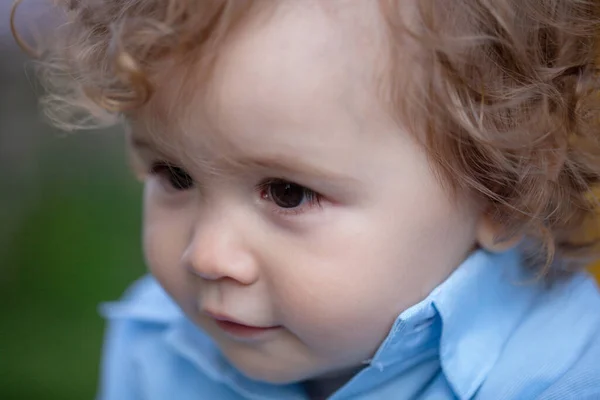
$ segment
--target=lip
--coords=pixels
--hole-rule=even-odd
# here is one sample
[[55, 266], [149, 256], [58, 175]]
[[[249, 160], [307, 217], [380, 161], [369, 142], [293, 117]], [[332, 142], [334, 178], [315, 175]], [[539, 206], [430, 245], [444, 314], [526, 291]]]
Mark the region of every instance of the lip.
[[249, 340], [257, 340], [263, 338], [268, 334], [280, 330], [282, 326], [259, 326], [247, 325], [233, 318], [226, 316], [209, 312], [204, 313], [213, 319], [218, 327], [226, 334], [236, 339]]

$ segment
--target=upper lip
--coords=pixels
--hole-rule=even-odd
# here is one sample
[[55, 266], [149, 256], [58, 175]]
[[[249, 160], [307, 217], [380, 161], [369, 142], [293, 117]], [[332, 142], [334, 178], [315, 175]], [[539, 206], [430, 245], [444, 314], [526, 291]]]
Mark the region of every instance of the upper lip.
[[218, 321], [228, 322], [253, 328], [262, 329], [266, 329], [278, 327], [277, 325], [260, 325], [248, 324], [227, 315], [205, 310], [204, 313], [210, 317]]

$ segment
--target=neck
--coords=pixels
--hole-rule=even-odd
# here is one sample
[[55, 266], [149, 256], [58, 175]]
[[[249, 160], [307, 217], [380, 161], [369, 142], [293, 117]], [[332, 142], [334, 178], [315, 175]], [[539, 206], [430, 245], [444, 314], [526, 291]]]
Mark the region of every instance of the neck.
[[361, 366], [323, 376], [310, 380], [304, 382], [303, 385], [309, 399], [314, 400], [324, 400], [328, 398], [339, 389], [343, 386], [359, 372], [365, 367]]

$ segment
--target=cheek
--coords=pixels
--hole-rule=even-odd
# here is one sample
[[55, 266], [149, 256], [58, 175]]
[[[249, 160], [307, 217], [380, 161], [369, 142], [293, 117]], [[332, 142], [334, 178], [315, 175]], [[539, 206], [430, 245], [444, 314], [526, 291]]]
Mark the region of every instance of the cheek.
[[375, 307], [360, 302], [360, 298], [366, 298], [373, 295], [359, 291], [333, 290], [316, 293], [307, 286], [302, 287], [296, 286], [284, 296], [276, 296], [280, 299], [285, 298], [281, 303], [281, 310], [285, 310], [286, 315], [283, 321], [287, 329], [315, 354], [322, 358], [340, 365], [354, 364], [372, 357], [391, 327], [395, 318], [393, 314], [383, 308]]
[[420, 199], [393, 195], [380, 197], [395, 199], [393, 204], [378, 204], [370, 209], [339, 215], [331, 219], [332, 223], [313, 231], [301, 239], [279, 239], [272, 259], [265, 264], [278, 266], [270, 276], [273, 297], [280, 308], [281, 317], [300, 340], [322, 353], [337, 357], [336, 349], [342, 349], [346, 356], [369, 358], [388, 333], [393, 323], [400, 313], [423, 299], [453, 271], [473, 243], [473, 228], [469, 221], [470, 217], [443, 200], [426, 203], [428, 196], [445, 196], [432, 190]]
[[181, 263], [181, 258], [186, 246], [186, 233], [187, 229], [186, 214], [183, 210], [175, 210], [164, 205], [153, 193], [155, 189], [151, 185], [147, 185], [145, 190], [144, 199], [143, 238], [143, 247], [146, 263], [151, 272], [164, 288], [168, 292], [176, 299], [179, 299], [184, 280], [184, 269]]
[[415, 192], [413, 196], [403, 199], [401, 207], [406, 211], [395, 222], [400, 228], [396, 233], [398, 240], [398, 248], [402, 253], [403, 262], [409, 264], [410, 277], [417, 281], [422, 282], [423, 289], [427, 290], [426, 294], [445, 279], [465, 258], [475, 245], [475, 231], [477, 216], [476, 207], [470, 199], [450, 199], [448, 194], [435, 183], [431, 183], [429, 189], [425, 189], [420, 193]]
[[388, 290], [390, 280], [395, 280], [398, 275], [397, 259], [392, 259], [384, 248], [385, 243], [372, 236], [373, 231], [366, 221], [350, 218], [336, 218], [345, 222], [327, 226], [299, 242], [278, 243], [278, 259], [267, 264], [281, 266], [270, 277], [273, 296], [285, 324], [300, 340], [320, 354], [326, 354], [333, 358], [348, 357], [354, 360], [369, 358], [383, 340], [400, 311], [397, 298], [402, 295], [401, 286], [396, 284], [394, 290]]

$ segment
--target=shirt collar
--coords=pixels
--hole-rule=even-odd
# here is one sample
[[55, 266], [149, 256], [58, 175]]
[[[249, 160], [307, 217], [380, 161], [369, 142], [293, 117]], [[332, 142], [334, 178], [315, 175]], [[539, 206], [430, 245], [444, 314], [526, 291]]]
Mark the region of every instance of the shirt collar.
[[[399, 316], [372, 362], [374, 366], [381, 368], [394, 363], [403, 362], [407, 355], [406, 339], [417, 335], [428, 336], [437, 342], [442, 370], [453, 391], [461, 399], [471, 399], [499, 357], [505, 344], [513, 331], [543, 287], [541, 282], [536, 281], [522, 266], [519, 253], [515, 250], [499, 254], [478, 250], [472, 254], [448, 279], [431, 292], [427, 298], [404, 312]], [[416, 354], [431, 346], [431, 340], [422, 340], [422, 345], [413, 347], [412, 352]]]
[[[521, 266], [518, 252], [512, 251], [500, 254], [494, 254], [479, 250], [470, 255], [457, 270], [422, 301], [406, 310], [397, 318], [388, 335], [369, 364], [382, 372], [389, 368], [396, 377], [399, 369], [409, 368], [427, 357], [438, 356], [442, 370], [449, 384], [459, 399], [470, 399], [480, 386], [495, 363], [510, 335], [541, 289], [541, 283], [534, 281]], [[143, 296], [126, 296], [124, 301], [106, 306], [102, 312], [110, 318], [126, 318], [148, 323], [163, 323], [168, 325], [165, 335], [166, 343], [176, 352], [193, 363], [205, 373], [214, 379], [224, 381], [247, 398], [299, 398], [300, 390], [297, 385], [281, 386], [264, 384], [247, 379], [227, 362], [209, 338], [184, 317], [177, 307], [151, 278], [147, 278], [136, 285], [132, 291], [142, 292]], [[138, 290], [144, 285], [153, 287], [150, 291]], [[360, 375], [351, 381], [360, 386]], [[384, 372], [378, 381], [387, 379]]]
[[130, 286], [119, 301], [103, 303], [98, 309], [101, 315], [110, 320], [118, 320], [125, 319], [143, 323], [166, 324], [170, 324], [182, 318], [183, 314], [179, 308], [171, 299], [151, 275], [146, 275]]

